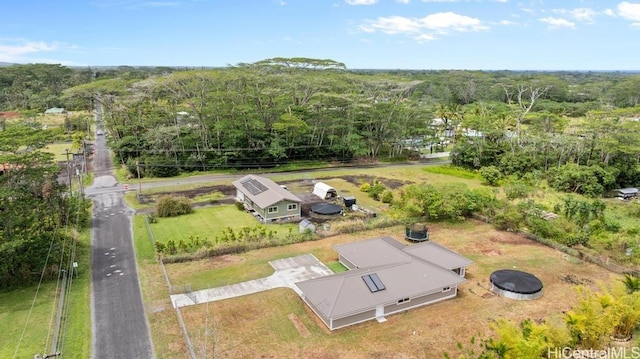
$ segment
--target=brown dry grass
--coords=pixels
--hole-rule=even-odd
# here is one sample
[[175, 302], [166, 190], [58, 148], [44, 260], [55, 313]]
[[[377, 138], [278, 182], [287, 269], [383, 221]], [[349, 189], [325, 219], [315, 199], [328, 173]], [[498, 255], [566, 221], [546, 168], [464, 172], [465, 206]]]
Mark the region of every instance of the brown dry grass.
[[[456, 299], [389, 316], [386, 323], [371, 321], [330, 333], [294, 292], [288, 289], [280, 289], [213, 303], [183, 308], [182, 312], [192, 340], [197, 347], [202, 347], [206, 313], [216, 325], [215, 351], [217, 356], [227, 358], [441, 358], [444, 351], [456, 355], [456, 342], [467, 343], [472, 336], [490, 334], [486, 326], [494, 319], [507, 318], [517, 321], [524, 319], [557, 319], [562, 311], [569, 309], [576, 302], [575, 287], [564, 279], [568, 274], [594, 288], [620, 277], [591, 264], [580, 262], [554, 250], [509, 232], [500, 232], [481, 222], [469, 221], [461, 224], [431, 224], [431, 239], [445, 245], [477, 262], [469, 268], [466, 283], [461, 286]], [[258, 277], [272, 272], [267, 260], [305, 253], [312, 253], [325, 263], [337, 260], [331, 245], [382, 235], [390, 235], [400, 240], [403, 228], [396, 227], [372, 232], [331, 237], [318, 241], [256, 251], [239, 255], [203, 260], [198, 262], [169, 266], [169, 274], [175, 284], [189, 280], [192, 275], [205, 276], [212, 282], [223, 282], [231, 280], [220, 276], [237, 275], [235, 282]], [[535, 301], [516, 301], [495, 296], [483, 296], [488, 285], [488, 277], [493, 270], [515, 268], [531, 272], [539, 277], [546, 287], [543, 297]], [[188, 355], [172, 308], [154, 312], [149, 308], [149, 316], [159, 358], [180, 358]], [[309, 332], [308, 336], [302, 336], [289, 316], [294, 316]], [[169, 302], [153, 295], [155, 301], [150, 306], [156, 309]], [[153, 281], [154, 285], [162, 285], [157, 281]]]

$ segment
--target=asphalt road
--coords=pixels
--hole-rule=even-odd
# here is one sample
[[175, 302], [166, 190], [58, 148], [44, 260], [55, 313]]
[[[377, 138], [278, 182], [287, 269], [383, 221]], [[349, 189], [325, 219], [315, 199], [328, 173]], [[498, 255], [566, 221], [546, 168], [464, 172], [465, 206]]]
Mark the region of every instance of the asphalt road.
[[153, 351], [138, 278], [132, 239], [131, 216], [133, 212], [123, 204], [123, 190], [112, 175], [112, 165], [104, 136], [98, 136], [95, 144], [93, 166], [95, 173], [94, 183], [84, 193], [93, 200], [94, 208], [92, 223], [92, 327], [93, 334], [92, 358], [103, 359], [155, 358]]

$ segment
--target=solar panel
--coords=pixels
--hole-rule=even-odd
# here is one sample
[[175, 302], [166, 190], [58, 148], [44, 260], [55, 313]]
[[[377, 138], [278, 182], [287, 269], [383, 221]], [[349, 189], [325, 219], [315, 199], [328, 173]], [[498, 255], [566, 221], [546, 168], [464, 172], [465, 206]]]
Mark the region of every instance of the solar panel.
[[362, 278], [371, 292], [373, 293], [379, 291], [369, 275], [364, 275], [366, 276], [362, 276]]
[[374, 273], [375, 274], [366, 275], [362, 276], [362, 278], [371, 292], [374, 293], [380, 291], [387, 289], [386, 288], [378, 276]]
[[377, 275], [378, 274], [374, 273], [370, 275], [370, 276], [372, 280], [378, 289], [379, 290], [385, 290], [386, 288], [385, 286]]
[[257, 180], [255, 179], [249, 179], [243, 182], [242, 183], [243, 187], [250, 193], [254, 196], [266, 191], [268, 188]]

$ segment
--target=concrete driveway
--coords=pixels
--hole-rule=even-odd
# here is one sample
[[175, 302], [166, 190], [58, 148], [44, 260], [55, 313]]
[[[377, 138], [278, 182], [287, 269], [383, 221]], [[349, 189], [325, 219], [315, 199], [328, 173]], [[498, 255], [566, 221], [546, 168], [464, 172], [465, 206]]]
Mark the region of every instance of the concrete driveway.
[[182, 307], [231, 298], [269, 290], [269, 289], [287, 287], [292, 289], [301, 296], [299, 288], [293, 284], [306, 280], [333, 274], [333, 271], [326, 266], [311, 254], [304, 255], [271, 261], [268, 263], [274, 268], [275, 272], [271, 276], [230, 285], [186, 293], [171, 295], [171, 300], [174, 308], [178, 307]]

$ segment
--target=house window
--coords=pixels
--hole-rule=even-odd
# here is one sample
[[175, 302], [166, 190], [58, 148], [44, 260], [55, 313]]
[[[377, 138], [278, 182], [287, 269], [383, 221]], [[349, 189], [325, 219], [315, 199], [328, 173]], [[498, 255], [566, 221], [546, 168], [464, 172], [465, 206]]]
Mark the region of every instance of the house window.
[[278, 207], [276, 206], [271, 206], [273, 207], [268, 207], [268, 213], [270, 214], [279, 212], [278, 211]]
[[287, 209], [289, 211], [293, 211], [297, 210], [298, 206], [297, 207], [297, 203], [290, 203], [292, 204], [288, 204]]
[[405, 298], [398, 300], [397, 304], [399, 305], [405, 303], [409, 302], [412, 299], [408, 298]]
[[447, 292], [451, 290], [451, 287], [444, 287], [442, 290], [442, 292]]

